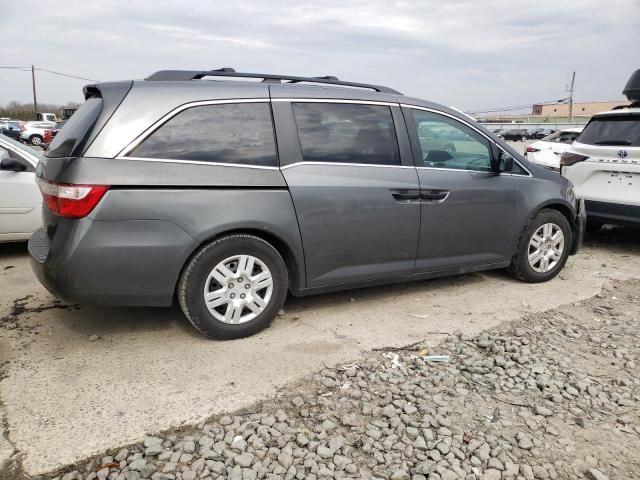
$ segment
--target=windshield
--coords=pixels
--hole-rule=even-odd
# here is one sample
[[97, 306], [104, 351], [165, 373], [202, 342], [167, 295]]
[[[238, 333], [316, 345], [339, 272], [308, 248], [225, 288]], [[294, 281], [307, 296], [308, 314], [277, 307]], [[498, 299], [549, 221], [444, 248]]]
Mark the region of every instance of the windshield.
[[627, 146], [640, 146], [640, 116], [627, 114], [625, 115], [610, 115], [594, 118], [590, 122], [579, 137], [578, 141], [585, 144], [596, 145]]

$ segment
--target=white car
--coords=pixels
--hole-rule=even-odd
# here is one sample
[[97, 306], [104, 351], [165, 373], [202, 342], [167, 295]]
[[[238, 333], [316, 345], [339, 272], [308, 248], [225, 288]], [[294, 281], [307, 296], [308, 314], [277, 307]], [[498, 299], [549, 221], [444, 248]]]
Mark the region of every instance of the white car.
[[581, 133], [584, 127], [576, 127], [560, 130], [533, 143], [526, 148], [525, 156], [528, 160], [541, 166], [556, 170], [560, 169], [560, 155], [569, 148], [569, 147]]
[[35, 168], [40, 159], [40, 155], [34, 150], [7, 137], [0, 136], [0, 243], [5, 242], [28, 240], [33, 232], [42, 225], [41, 211], [42, 207], [42, 196], [35, 180]]
[[588, 226], [593, 230], [599, 229], [604, 223], [623, 225], [640, 225], [640, 101], [629, 108], [599, 113], [593, 116], [579, 137], [561, 157], [561, 174], [572, 181], [577, 195], [585, 199]]
[[27, 122], [24, 126], [19, 138], [33, 145], [38, 146], [48, 142], [46, 142], [48, 137], [50, 142], [51, 136], [52, 124], [49, 122]]

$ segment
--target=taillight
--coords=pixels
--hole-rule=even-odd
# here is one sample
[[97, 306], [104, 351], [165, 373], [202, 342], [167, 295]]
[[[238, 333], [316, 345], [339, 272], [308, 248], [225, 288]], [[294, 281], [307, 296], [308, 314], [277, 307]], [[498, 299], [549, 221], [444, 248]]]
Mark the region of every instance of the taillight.
[[540, 151], [540, 149], [532, 147], [533, 146], [529, 146], [526, 148], [526, 152], [533, 153], [531, 152], [536, 152]]
[[39, 178], [38, 183], [40, 189], [47, 207], [56, 215], [68, 218], [80, 218], [84, 217], [90, 213], [108, 190], [110, 186], [102, 185], [90, 185], [64, 184], [52, 182]]
[[561, 154], [560, 160], [560, 166], [570, 166], [582, 161], [586, 160], [590, 157], [566, 151]]

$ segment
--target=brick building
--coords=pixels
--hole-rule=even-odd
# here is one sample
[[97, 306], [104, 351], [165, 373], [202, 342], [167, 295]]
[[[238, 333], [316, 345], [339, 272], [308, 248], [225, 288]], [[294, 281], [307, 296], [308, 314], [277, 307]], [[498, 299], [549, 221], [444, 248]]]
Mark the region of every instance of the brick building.
[[[610, 110], [615, 107], [621, 105], [627, 105], [631, 102], [624, 100], [618, 101], [589, 102], [579, 103], [574, 103], [573, 110], [574, 117], [590, 117], [594, 114], [600, 112]], [[532, 115], [544, 117], [569, 117], [569, 104], [565, 103], [556, 103], [552, 104], [534, 104], [532, 110]]]

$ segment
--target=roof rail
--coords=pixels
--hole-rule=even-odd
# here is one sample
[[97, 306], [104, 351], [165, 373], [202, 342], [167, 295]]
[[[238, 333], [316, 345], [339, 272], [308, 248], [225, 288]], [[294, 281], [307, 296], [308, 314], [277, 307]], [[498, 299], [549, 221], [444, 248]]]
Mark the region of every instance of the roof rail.
[[233, 68], [226, 67], [220, 69], [205, 71], [175, 70], [164, 70], [156, 72], [145, 79], [147, 81], [187, 81], [200, 79], [207, 76], [222, 77], [247, 78], [258, 78], [267, 83], [312, 83], [353, 87], [357, 88], [370, 89], [379, 92], [395, 94], [400, 94], [402, 93], [388, 87], [361, 83], [341, 81], [336, 76], [308, 77], [255, 73], [236, 72]]

